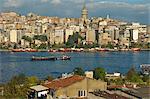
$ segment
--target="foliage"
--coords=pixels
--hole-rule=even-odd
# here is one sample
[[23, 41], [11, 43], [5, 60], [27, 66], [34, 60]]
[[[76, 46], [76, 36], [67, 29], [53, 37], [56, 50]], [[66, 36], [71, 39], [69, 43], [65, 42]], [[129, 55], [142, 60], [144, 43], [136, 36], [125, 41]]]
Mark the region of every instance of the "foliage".
[[144, 83], [145, 82], [146, 82], [148, 86], [149, 84], [150, 86], [150, 75], [143, 75], [142, 79]]
[[98, 67], [94, 69], [93, 74], [95, 75], [93, 75], [95, 79], [99, 80], [98, 79], [104, 80], [105, 78], [105, 74], [106, 76], [104, 68], [103, 68]]
[[109, 42], [106, 46], [107, 48], [114, 49], [114, 46]]
[[47, 41], [47, 36], [45, 35], [34, 35], [33, 39], [35, 40], [39, 40], [44, 42]]
[[26, 96], [26, 92], [27, 92], [29, 85], [28, 87], [27, 81], [27, 77], [25, 75], [21, 74], [17, 76], [14, 76], [4, 87], [4, 96], [7, 97], [25, 97]]
[[29, 76], [31, 77], [27, 77], [27, 81], [29, 85], [34, 85], [38, 84], [39, 80], [36, 76]]
[[51, 81], [55, 78], [50, 75], [49, 74], [46, 78], [46, 80]]
[[32, 40], [32, 38], [28, 36], [24, 35], [23, 37], [22, 35], [22, 39], [27, 40], [25, 41], [31, 42]]
[[46, 49], [47, 47], [47, 45], [43, 43], [37, 48], [40, 49]]
[[78, 39], [84, 40], [83, 39], [79, 34], [78, 32], [74, 33], [73, 35], [69, 36], [67, 43], [66, 41], [66, 46], [72, 47], [78, 43]]
[[15, 99], [17, 98], [21, 99], [24, 98], [22, 99], [26, 98], [26, 95], [28, 90], [30, 86], [35, 85], [37, 84], [39, 80], [38, 79], [38, 78], [34, 76], [28, 77], [27, 78], [24, 74], [20, 74], [17, 76], [12, 77], [12, 78], [9, 82], [4, 85], [4, 96], [9, 99], [13, 99], [11, 98]]
[[131, 67], [127, 73], [126, 78], [126, 79], [131, 82], [135, 82], [140, 83], [142, 82], [142, 80], [136, 71], [134, 67], [132, 67], [132, 69]]
[[84, 75], [84, 70], [80, 67], [76, 67], [73, 71], [75, 75], [79, 75], [84, 76], [85, 74]]

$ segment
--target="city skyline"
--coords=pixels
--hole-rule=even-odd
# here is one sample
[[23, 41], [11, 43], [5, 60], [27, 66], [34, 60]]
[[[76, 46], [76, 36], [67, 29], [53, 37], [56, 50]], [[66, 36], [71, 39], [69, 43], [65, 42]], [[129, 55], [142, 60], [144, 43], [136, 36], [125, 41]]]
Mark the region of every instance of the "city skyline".
[[[150, 24], [149, 19], [150, 15], [150, 8], [149, 6], [150, 4], [148, 0], [133, 0], [135, 1], [127, 0], [126, 1], [122, 0], [85, 0], [86, 1], [86, 5], [88, 9], [89, 13], [89, 17], [106, 17], [107, 14], [109, 14], [111, 18], [119, 19], [125, 21], [132, 22], [139, 22], [143, 24]], [[22, 0], [1, 0], [0, 3], [0, 12], [11, 11], [13, 11], [21, 14], [24, 15], [31, 12], [44, 16], [49, 16], [68, 17], [81, 17], [81, 10], [83, 6], [84, 0], [43, 0], [32, 0], [28, 1]]]

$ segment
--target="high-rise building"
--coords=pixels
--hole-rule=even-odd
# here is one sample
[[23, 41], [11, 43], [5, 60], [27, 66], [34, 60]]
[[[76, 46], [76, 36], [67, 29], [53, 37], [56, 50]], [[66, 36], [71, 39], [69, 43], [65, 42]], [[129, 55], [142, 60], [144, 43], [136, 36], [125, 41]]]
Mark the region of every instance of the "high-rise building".
[[83, 6], [81, 18], [86, 19], [88, 18], [88, 11], [86, 7], [85, 2]]

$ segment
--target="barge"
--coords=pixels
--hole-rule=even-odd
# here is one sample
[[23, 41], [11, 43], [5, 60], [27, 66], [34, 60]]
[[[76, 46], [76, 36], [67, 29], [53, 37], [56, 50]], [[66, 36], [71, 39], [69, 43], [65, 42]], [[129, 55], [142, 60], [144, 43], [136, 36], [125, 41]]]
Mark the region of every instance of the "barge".
[[33, 56], [31, 60], [34, 61], [46, 61], [53, 60], [54, 61], [58, 59], [55, 57], [35, 57]]
[[65, 56], [60, 57], [56, 58], [58, 57], [36, 57], [34, 56], [30, 59], [33, 61], [48, 61], [53, 60], [51, 61], [60, 60], [70, 60], [72, 58], [68, 56], [63, 55]]

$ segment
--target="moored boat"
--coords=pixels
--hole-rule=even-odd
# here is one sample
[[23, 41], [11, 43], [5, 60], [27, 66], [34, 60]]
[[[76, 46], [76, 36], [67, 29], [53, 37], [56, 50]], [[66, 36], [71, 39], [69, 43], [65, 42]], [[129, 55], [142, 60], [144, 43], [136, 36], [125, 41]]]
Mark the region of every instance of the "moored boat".
[[49, 49], [48, 52], [58, 52], [58, 50], [53, 49]]
[[140, 51], [142, 49], [138, 48], [133, 48], [130, 50], [135, 51]]
[[97, 49], [97, 51], [110, 51], [108, 49], [104, 48], [101, 48]]
[[36, 49], [27, 49], [24, 51], [29, 52], [38, 52], [38, 50]]
[[10, 51], [15, 52], [25, 52], [25, 50], [23, 49], [13, 49]]

